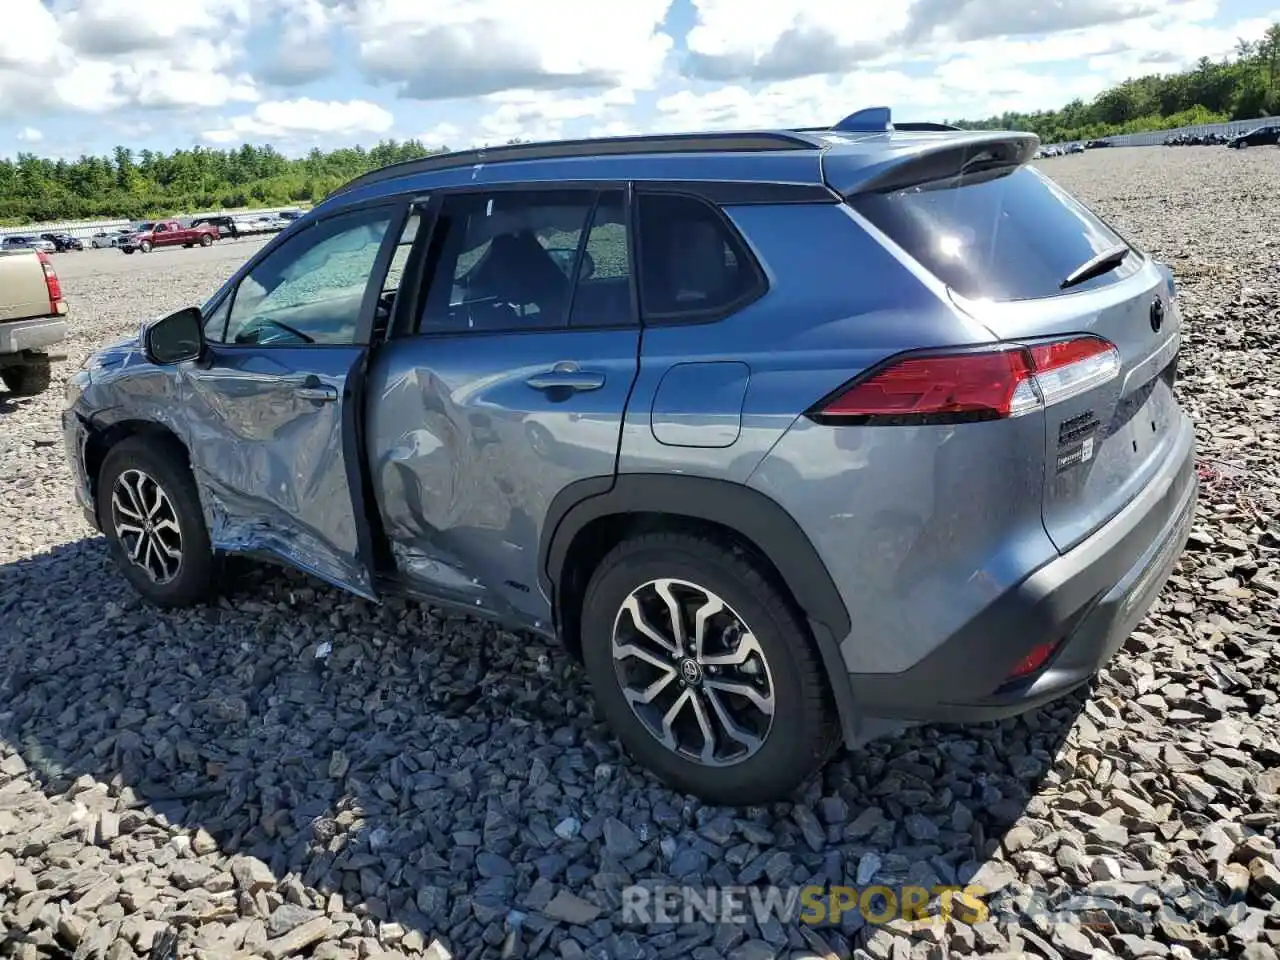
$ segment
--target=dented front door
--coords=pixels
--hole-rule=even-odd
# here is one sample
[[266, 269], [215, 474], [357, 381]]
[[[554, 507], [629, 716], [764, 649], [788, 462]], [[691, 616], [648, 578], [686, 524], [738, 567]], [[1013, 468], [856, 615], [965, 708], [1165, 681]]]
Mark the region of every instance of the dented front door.
[[215, 549], [273, 554], [327, 581], [369, 597], [372, 583], [363, 560], [353, 497], [344, 440], [344, 423], [351, 414], [347, 385], [353, 367], [362, 360], [363, 348], [230, 350], [213, 347], [207, 369], [191, 371], [188, 407], [196, 414], [193, 452]]
[[360, 208], [316, 221], [295, 232], [247, 269], [228, 296], [211, 311], [205, 330], [210, 342], [203, 358], [185, 368], [184, 405], [189, 417], [189, 447], [215, 550], [273, 554], [325, 580], [365, 596], [374, 596], [357, 450], [355, 444], [358, 387], [384, 276], [404, 219], [403, 205]]

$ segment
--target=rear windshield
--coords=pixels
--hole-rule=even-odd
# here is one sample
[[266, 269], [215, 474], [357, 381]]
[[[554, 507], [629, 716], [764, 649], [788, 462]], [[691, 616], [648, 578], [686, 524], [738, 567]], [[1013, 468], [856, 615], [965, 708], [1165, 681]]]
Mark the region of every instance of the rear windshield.
[[[1071, 273], [1098, 254], [1125, 243], [1115, 232], [1056, 184], [1028, 166], [924, 184], [885, 193], [858, 195], [850, 199], [852, 205], [927, 269], [962, 296], [973, 299], [1014, 300], [1051, 297], [1062, 294], [1061, 284]], [[1067, 292], [1074, 293], [1113, 284], [1141, 269], [1141, 256], [1135, 251], [1113, 270], [1071, 287]]]

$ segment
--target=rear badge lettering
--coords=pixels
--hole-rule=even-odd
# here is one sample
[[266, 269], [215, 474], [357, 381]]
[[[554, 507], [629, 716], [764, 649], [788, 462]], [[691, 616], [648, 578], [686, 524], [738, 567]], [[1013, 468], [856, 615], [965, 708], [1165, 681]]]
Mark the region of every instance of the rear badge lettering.
[[1093, 458], [1095, 446], [1094, 437], [1090, 436], [1077, 445], [1064, 452], [1060, 452], [1057, 458], [1056, 466], [1059, 473], [1071, 468], [1088, 462]]

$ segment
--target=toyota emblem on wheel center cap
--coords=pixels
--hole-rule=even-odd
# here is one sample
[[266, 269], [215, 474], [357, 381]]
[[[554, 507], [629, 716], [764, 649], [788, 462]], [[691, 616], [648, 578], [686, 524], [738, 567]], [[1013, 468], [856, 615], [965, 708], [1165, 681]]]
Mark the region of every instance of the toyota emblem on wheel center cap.
[[1164, 321], [1165, 311], [1164, 304], [1160, 298], [1156, 297], [1151, 304], [1149, 320], [1151, 328], [1154, 332], [1160, 332]]
[[703, 673], [701, 666], [695, 659], [689, 658], [685, 658], [680, 663], [680, 668], [681, 676], [685, 683], [691, 686], [696, 685], [701, 682]]

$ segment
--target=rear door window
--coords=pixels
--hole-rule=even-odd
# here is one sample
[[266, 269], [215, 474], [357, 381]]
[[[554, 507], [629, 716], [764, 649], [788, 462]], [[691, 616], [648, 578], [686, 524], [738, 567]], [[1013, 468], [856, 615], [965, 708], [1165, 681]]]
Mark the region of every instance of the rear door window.
[[[965, 298], [1008, 301], [1052, 297], [1062, 294], [1061, 283], [1083, 263], [1126, 242], [1073, 196], [1031, 167], [1022, 167], [933, 182], [884, 193], [854, 195], [849, 203], [940, 280]], [[1142, 255], [1133, 250], [1116, 268], [1070, 288], [1071, 294], [1117, 283], [1141, 269]]]
[[418, 330], [424, 333], [482, 332], [491, 333], [566, 328], [574, 284], [572, 270], [596, 203], [596, 192], [585, 189], [480, 192], [450, 195], [443, 198], [432, 235], [428, 261], [433, 272]]
[[717, 209], [701, 199], [687, 195], [638, 192], [640, 307], [646, 322], [710, 321], [723, 317], [746, 305], [765, 291], [765, 280], [740, 238]]

